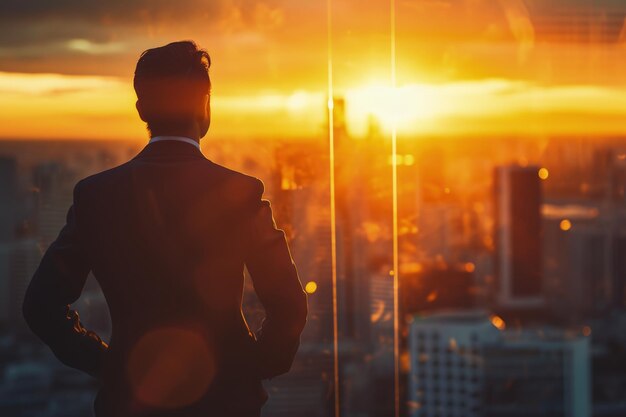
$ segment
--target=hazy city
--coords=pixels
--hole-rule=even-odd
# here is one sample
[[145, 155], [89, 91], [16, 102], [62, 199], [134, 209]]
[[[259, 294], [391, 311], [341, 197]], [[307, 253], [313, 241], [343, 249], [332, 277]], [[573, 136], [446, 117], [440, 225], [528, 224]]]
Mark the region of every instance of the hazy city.
[[[543, 140], [496, 138], [408, 140], [399, 144], [399, 215], [403, 394], [408, 415], [423, 415], [420, 410], [445, 410], [442, 415], [586, 415], [619, 416], [626, 412], [623, 396], [626, 373], [623, 363], [626, 262], [623, 254], [625, 242], [626, 141], [612, 138], [551, 138]], [[5, 327], [2, 339], [2, 415], [88, 415], [94, 390], [89, 378], [55, 363], [53, 356], [30, 335], [21, 318], [21, 298], [43, 251], [64, 223], [76, 180], [123, 162], [138, 152], [141, 143], [53, 141], [2, 141], [2, 310]], [[390, 415], [393, 410], [393, 346], [390, 199], [388, 180], [390, 168], [389, 142], [373, 128], [369, 138], [352, 139], [337, 125], [337, 140], [339, 338], [343, 401], [347, 415]], [[266, 415], [331, 415], [332, 325], [328, 207], [327, 145], [320, 141], [255, 142], [211, 140], [202, 149], [208, 158], [263, 178], [280, 226], [287, 233], [312, 310], [293, 372], [269, 382], [271, 398]], [[78, 305], [82, 320], [105, 336], [110, 330], [107, 308], [96, 282], [91, 278]], [[252, 327], [259, 324], [263, 313], [250, 287], [244, 309]], [[269, 166], [258, 166], [256, 155], [270, 156]], [[513, 249], [501, 249], [515, 235]]]
[[[195, 39], [212, 54], [212, 123], [200, 146], [207, 159], [261, 179], [278, 227], [284, 231], [309, 302], [309, 316], [291, 372], [262, 382], [269, 395], [263, 417], [340, 417], [374, 417], [626, 417], [626, 69], [626, 4], [617, 0], [512, 0], [428, 0], [363, 4], [354, 0], [311, 3], [223, 0], [211, 6], [187, 0], [179, 8], [165, 2], [83, 8], [64, 1], [57, 10], [41, 1], [25, 6], [0, 4], [0, 417], [91, 417], [99, 381], [61, 364], [23, 321], [22, 305], [26, 289], [45, 252], [64, 226], [77, 181], [135, 158], [149, 139], [135, 111], [131, 69], [142, 50], [177, 39]], [[84, 324], [107, 341], [112, 331], [107, 302], [95, 278], [91, 275], [75, 308]], [[265, 314], [247, 272], [243, 310], [250, 327], [258, 330]]]

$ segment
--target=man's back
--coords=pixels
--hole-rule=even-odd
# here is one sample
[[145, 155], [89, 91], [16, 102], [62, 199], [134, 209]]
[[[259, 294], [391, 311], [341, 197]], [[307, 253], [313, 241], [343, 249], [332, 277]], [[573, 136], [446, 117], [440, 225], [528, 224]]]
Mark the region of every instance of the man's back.
[[[67, 225], [45, 255], [27, 293], [24, 311], [31, 327], [66, 364], [91, 373], [103, 382], [96, 403], [96, 415], [101, 416], [180, 415], [236, 415], [247, 410], [258, 410], [266, 398], [260, 380], [289, 371], [306, 317], [306, 299], [288, 250], [283, 233], [275, 228], [269, 203], [261, 198], [263, 186], [260, 181], [212, 163], [195, 146], [179, 141], [168, 140], [152, 143], [128, 163], [80, 181], [76, 187]], [[109, 305], [113, 327], [109, 348], [95, 335], [85, 330], [65, 307], [77, 299], [90, 269], [99, 282]], [[248, 268], [258, 295], [266, 310], [266, 320], [259, 340], [250, 332], [241, 312], [244, 264]]]

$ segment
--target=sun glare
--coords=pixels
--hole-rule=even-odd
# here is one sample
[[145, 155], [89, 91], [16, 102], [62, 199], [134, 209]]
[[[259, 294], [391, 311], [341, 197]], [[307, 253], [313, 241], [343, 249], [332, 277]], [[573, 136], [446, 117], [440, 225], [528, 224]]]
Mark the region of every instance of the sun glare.
[[[625, 89], [600, 87], [569, 87], [541, 86], [526, 82], [497, 79], [486, 80], [404, 84], [394, 88], [368, 81], [336, 89], [335, 98], [345, 100], [345, 118], [348, 134], [355, 138], [363, 138], [376, 131], [388, 136], [394, 126], [403, 138], [432, 133], [445, 135], [478, 133], [487, 134], [510, 132], [535, 133], [536, 126], [541, 125], [544, 132], [580, 132], [592, 127], [595, 133], [622, 131], [617, 115], [611, 123], [595, 123], [604, 113], [621, 114], [626, 106]], [[134, 93], [129, 79], [113, 77], [0, 72], [0, 106], [9, 110], [0, 117], [0, 137], [84, 138], [88, 131], [91, 139], [143, 137], [144, 131], [134, 109]], [[334, 109], [335, 102], [317, 89], [301, 88], [287, 91], [279, 90], [252, 91], [246, 94], [217, 91], [212, 100], [214, 112], [211, 134], [217, 136], [248, 137], [251, 126], [258, 137], [313, 137], [319, 134], [319, 128], [326, 123], [327, 108]], [[544, 180], [548, 179], [549, 171], [544, 168], [537, 173]], [[544, 113], [560, 114], [547, 121], [542, 117]], [[39, 124], [26, 123], [34, 117], [38, 118]], [[83, 43], [76, 41], [74, 47], [84, 47]], [[586, 118], [572, 116], [585, 113]], [[101, 129], [91, 129], [96, 123]]]
[[420, 85], [412, 85], [394, 88], [389, 86], [369, 85], [367, 86], [359, 87], [346, 91], [346, 100], [348, 104], [347, 115], [348, 120], [354, 125], [361, 125], [365, 128], [363, 121], [372, 116], [378, 121], [385, 130], [390, 130], [395, 123], [400, 131], [408, 129], [421, 120], [431, 119], [438, 114], [438, 111], [442, 104], [437, 96], [436, 91], [432, 86]]

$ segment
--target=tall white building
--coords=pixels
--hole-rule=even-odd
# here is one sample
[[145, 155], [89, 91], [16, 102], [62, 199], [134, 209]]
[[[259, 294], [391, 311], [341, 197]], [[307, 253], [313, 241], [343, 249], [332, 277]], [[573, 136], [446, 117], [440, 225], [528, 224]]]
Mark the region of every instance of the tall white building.
[[410, 327], [408, 350], [410, 359], [408, 391], [408, 408], [410, 417], [589, 417], [591, 413], [590, 382], [590, 337], [569, 334], [561, 330], [545, 328], [528, 331], [504, 331], [505, 324], [500, 318], [483, 311], [457, 311], [437, 313], [426, 317], [415, 317]]
[[410, 365], [408, 391], [409, 403], [409, 415], [413, 417], [432, 417], [439, 416], [462, 417], [481, 417], [482, 388], [483, 384], [482, 350], [485, 345], [496, 343], [501, 337], [501, 332], [492, 323], [488, 314], [483, 311], [453, 311], [439, 313], [423, 318], [415, 318], [410, 326], [408, 347], [410, 359]]

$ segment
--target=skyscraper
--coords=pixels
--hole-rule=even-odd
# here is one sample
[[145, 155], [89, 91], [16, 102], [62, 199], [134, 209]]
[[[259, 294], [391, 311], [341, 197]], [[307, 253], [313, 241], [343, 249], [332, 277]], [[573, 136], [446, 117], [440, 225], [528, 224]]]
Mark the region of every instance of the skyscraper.
[[[553, 209], [555, 213], [544, 217], [545, 238], [544, 238], [546, 277], [550, 278], [546, 287], [546, 295], [549, 306], [560, 319], [575, 324], [591, 319], [605, 317], [613, 311], [623, 311], [626, 306], [626, 259], [624, 255], [626, 248], [626, 233], [620, 225], [621, 221], [614, 219], [612, 214], [600, 211], [599, 206], [584, 206], [564, 203], [565, 209], [560, 211], [568, 216], [559, 216], [560, 212]], [[577, 216], [575, 211], [592, 213], [592, 217]], [[618, 214], [616, 218], [622, 218], [623, 214]]]
[[452, 416], [457, 417], [530, 417], [534, 416], [591, 417], [590, 355], [590, 337], [548, 327], [509, 331], [500, 317], [476, 310], [458, 310], [433, 314], [426, 317], [415, 316], [411, 325], [409, 343], [410, 364], [408, 408], [410, 417]]
[[559, 331], [552, 332], [544, 329], [540, 332], [524, 332], [500, 343], [484, 347], [484, 411], [482, 415], [486, 417], [532, 417], [538, 416], [591, 417], [590, 350], [589, 338], [582, 336], [568, 336]]
[[520, 308], [525, 309], [539, 306], [543, 303], [542, 292], [543, 288], [542, 267], [541, 222], [541, 208], [542, 196], [537, 167], [501, 166], [495, 169], [495, 230], [497, 289], [496, 300], [499, 306], [513, 309]]
[[44, 249], [48, 247], [56, 237], [65, 223], [67, 212], [73, 200], [72, 194], [74, 183], [74, 179], [65, 166], [57, 162], [47, 162], [35, 166], [33, 172], [35, 186], [38, 191], [38, 204], [36, 216], [37, 226], [40, 241]]
[[15, 225], [15, 215], [17, 211], [16, 203], [17, 193], [17, 163], [15, 158], [7, 157], [0, 157], [0, 322], [6, 322], [8, 319], [10, 296], [9, 298], [10, 276], [10, 258]]
[[9, 285], [9, 297], [8, 308], [9, 328], [17, 333], [30, 333], [23, 318], [22, 307], [25, 293], [30, 281], [38, 266], [42, 256], [36, 236], [23, 235], [18, 237], [15, 242], [11, 244], [9, 271], [10, 276]]
[[480, 411], [483, 385], [482, 350], [487, 344], [496, 343], [501, 337], [500, 331], [492, 323], [488, 314], [483, 311], [456, 310], [438, 313], [425, 317], [415, 316], [410, 326], [409, 343], [410, 369], [408, 395], [409, 404], [408, 408], [410, 417], [452, 416], [457, 417], [477, 417], [482, 415]]

